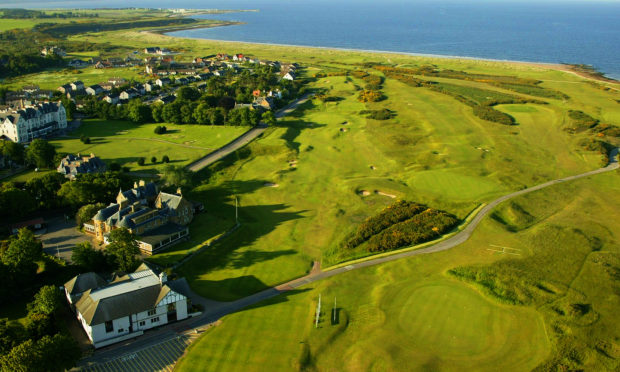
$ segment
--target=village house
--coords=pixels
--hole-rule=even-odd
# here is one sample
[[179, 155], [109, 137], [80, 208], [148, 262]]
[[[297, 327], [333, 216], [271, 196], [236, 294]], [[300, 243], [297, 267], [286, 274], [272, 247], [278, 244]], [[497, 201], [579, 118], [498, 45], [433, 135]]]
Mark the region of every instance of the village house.
[[73, 91], [79, 91], [84, 90], [85, 87], [82, 81], [77, 81], [70, 83], [71, 89]]
[[129, 88], [119, 94], [121, 95], [119, 96], [121, 100], [129, 100], [140, 96], [140, 94], [137, 90], [133, 88]]
[[167, 78], [163, 77], [165, 78], [160, 78], [155, 81], [155, 83], [160, 87], [164, 87], [162, 86], [169, 85], [171, 82], [172, 81], [168, 78]]
[[125, 191], [119, 191], [116, 202], [98, 211], [91, 222], [84, 225], [85, 231], [95, 235], [95, 239], [101, 243], [108, 244], [108, 234], [113, 230], [119, 228], [126, 228], [138, 237], [137, 241], [142, 252], [149, 255], [177, 243], [182, 240], [186, 240], [189, 236], [189, 230], [187, 226], [193, 218], [194, 210], [193, 203], [184, 198], [179, 189], [175, 195], [158, 191], [156, 185], [152, 183], [145, 184], [143, 180], [139, 184], [135, 184], [133, 189]]
[[115, 94], [106, 94], [108, 95], [104, 96], [103, 100], [111, 104], [115, 104], [119, 102], [119, 95]]
[[149, 81], [144, 84], [144, 88], [146, 92], [150, 92], [157, 88], [158, 86], [156, 84], [151, 81]]
[[62, 174], [67, 178], [73, 180], [78, 174], [97, 173], [103, 172], [107, 169], [106, 165], [102, 160], [91, 153], [89, 156], [81, 156], [78, 152], [77, 156], [70, 154], [63, 158], [57, 168], [57, 172]]
[[63, 57], [67, 55], [65, 50], [56, 46], [52, 46], [50, 47], [44, 47], [41, 51], [41, 55], [46, 56], [53, 55], [57, 55]]
[[275, 104], [273, 98], [271, 97], [256, 97], [253, 103], [254, 107], [260, 107], [267, 110], [272, 110], [275, 108]]
[[287, 71], [282, 77], [282, 79], [293, 81], [296, 77], [294, 72], [290, 71]]
[[88, 95], [92, 95], [95, 96], [103, 92], [104, 90], [100, 85], [96, 84], [91, 86], [90, 86], [85, 90]]
[[57, 90], [64, 94], [68, 93], [72, 91], [72, 88], [70, 84], [66, 84], [57, 88]]
[[233, 60], [236, 61], [243, 61], [244, 59], [244, 55], [242, 54], [237, 54], [233, 55]]
[[144, 49], [144, 53], [147, 54], [155, 54], [159, 52], [160, 50], [160, 48], [158, 47], [148, 47]]
[[123, 78], [117, 77], [113, 77], [108, 79], [108, 82], [112, 84], [116, 87], [121, 86], [127, 84], [127, 80]]
[[155, 102], [156, 102], [164, 104], [173, 103], [176, 98], [176, 97], [172, 95], [169, 95], [158, 98]]
[[29, 142], [36, 138], [46, 136], [57, 130], [63, 129], [67, 127], [66, 111], [61, 102], [51, 103], [44, 102], [17, 110], [7, 109], [0, 112], [0, 138], [6, 138], [14, 142], [23, 143]]
[[158, 271], [144, 262], [134, 272], [116, 278], [108, 284], [100, 276], [92, 272], [78, 275], [64, 284], [65, 296], [75, 311], [78, 320], [95, 348], [102, 347], [142, 335], [145, 330], [188, 318], [188, 297], [182, 293], [187, 287], [187, 282], [183, 279], [169, 281], [166, 274]]

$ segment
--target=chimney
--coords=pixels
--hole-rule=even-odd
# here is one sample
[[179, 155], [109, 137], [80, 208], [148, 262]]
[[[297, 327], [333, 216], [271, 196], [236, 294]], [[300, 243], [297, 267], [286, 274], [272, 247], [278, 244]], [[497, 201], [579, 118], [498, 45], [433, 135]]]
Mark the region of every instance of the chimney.
[[146, 185], [144, 180], [140, 180], [139, 182], [139, 186], [144, 187]]
[[166, 273], [162, 271], [159, 275], [160, 284], [162, 284], [162, 285], [167, 282], [167, 277]]
[[180, 196], [182, 196], [182, 191], [180, 187], [178, 188], [177, 189], [176, 194]]
[[138, 188], [138, 185], [135, 181], [133, 187], [134, 189]]

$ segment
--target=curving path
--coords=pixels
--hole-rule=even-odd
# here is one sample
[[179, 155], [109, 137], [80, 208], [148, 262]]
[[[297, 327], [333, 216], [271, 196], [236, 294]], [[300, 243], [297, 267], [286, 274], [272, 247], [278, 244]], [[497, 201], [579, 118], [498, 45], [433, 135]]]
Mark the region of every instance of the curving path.
[[207, 328], [223, 316], [240, 310], [244, 308], [302, 286], [353, 270], [376, 265], [409, 257], [443, 251], [453, 248], [468, 240], [471, 235], [483, 219], [498, 205], [507, 200], [557, 184], [612, 171], [619, 168], [617, 157], [619, 149], [615, 148], [610, 153], [610, 163], [605, 167], [576, 175], [554, 180], [524, 189], [499, 197], [483, 207], [464, 229], [450, 238], [428, 247], [364, 261], [326, 271], [314, 270], [307, 275], [232, 302], [219, 302], [203, 298], [195, 294], [188, 288], [192, 301], [203, 304], [206, 310], [201, 316], [185, 320], [170, 326], [148, 332], [134, 340], [118, 344], [96, 351], [91, 357], [83, 359], [80, 364], [83, 368], [95, 364], [116, 362], [119, 357], [151, 348], [156, 348], [161, 344], [169, 341], [180, 335], [188, 335], [197, 333]]
[[[260, 123], [258, 126], [254, 127], [224, 146], [208, 154], [204, 157], [188, 165], [187, 169], [193, 172], [197, 172], [214, 163], [222, 159], [233, 152], [246, 145], [261, 135], [268, 127], [263, 123]], [[280, 118], [289, 114], [293, 111], [300, 105], [306, 102], [310, 98], [311, 94], [307, 94], [302, 97], [294, 101], [274, 114], [276, 118]]]

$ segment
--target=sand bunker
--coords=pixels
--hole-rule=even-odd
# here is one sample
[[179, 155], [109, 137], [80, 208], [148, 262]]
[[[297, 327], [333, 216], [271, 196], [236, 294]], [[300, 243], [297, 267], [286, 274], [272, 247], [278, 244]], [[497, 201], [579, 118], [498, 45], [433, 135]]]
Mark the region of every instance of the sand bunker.
[[364, 196], [369, 196], [371, 193], [369, 191], [365, 190], [362, 190], [358, 192], [359, 195]]
[[279, 187], [279, 184], [275, 183], [268, 182], [263, 185], [266, 187]]
[[385, 196], [391, 198], [396, 198], [396, 195], [391, 194], [387, 193], [377, 190], [375, 190], [375, 194]]

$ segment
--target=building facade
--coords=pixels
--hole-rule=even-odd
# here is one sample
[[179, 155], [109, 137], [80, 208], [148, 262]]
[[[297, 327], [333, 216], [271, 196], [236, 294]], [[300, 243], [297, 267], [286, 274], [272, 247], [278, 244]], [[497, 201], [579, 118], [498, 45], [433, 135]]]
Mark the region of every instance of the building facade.
[[107, 168], [105, 163], [100, 159], [91, 153], [90, 155], [84, 156], [70, 154], [63, 158], [57, 168], [57, 172], [61, 173], [66, 177], [73, 180], [78, 174], [97, 173], [105, 172]]
[[67, 300], [75, 310], [77, 318], [95, 348], [106, 346], [118, 342], [141, 335], [146, 330], [188, 317], [188, 298], [182, 293], [184, 279], [169, 282], [165, 273], [160, 273], [146, 264], [142, 264], [135, 272], [116, 278], [111, 283], [106, 283], [94, 273], [81, 274], [67, 282], [64, 287]]
[[46, 136], [57, 130], [67, 128], [67, 122], [65, 107], [59, 102], [33, 104], [24, 108], [16, 110], [8, 109], [0, 112], [0, 137], [4, 137], [14, 142], [23, 143], [29, 142], [36, 138]]
[[183, 197], [179, 190], [174, 194], [159, 192], [155, 184], [140, 182], [140, 184], [135, 184], [133, 190], [119, 191], [116, 202], [98, 211], [91, 222], [84, 224], [85, 231], [94, 235], [96, 240], [104, 244], [108, 244], [108, 236], [111, 231], [118, 228], [125, 228], [138, 237], [137, 241], [142, 252], [150, 255], [181, 241], [189, 238], [189, 230], [187, 226], [192, 221], [194, 213], [194, 204]]

